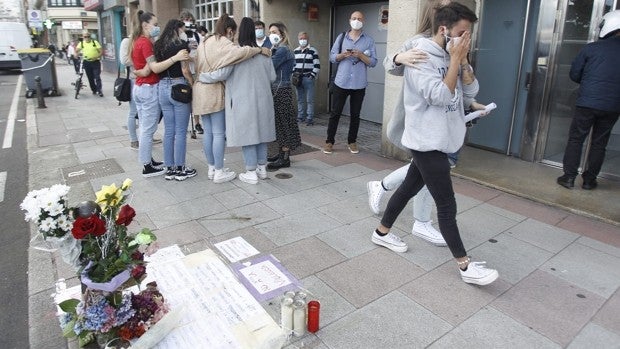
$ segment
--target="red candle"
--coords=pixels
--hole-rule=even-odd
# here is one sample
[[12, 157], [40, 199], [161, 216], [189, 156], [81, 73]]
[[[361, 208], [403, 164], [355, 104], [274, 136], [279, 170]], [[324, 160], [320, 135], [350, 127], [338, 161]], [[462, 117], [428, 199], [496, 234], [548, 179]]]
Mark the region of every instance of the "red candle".
[[308, 320], [307, 324], [309, 332], [314, 333], [318, 331], [319, 327], [319, 322], [320, 304], [318, 301], [314, 300], [308, 303]]

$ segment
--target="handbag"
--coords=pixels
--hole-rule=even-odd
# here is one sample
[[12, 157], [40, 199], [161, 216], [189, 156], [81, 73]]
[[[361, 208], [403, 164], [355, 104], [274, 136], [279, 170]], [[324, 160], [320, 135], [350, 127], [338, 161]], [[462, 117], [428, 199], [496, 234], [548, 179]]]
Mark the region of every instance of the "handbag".
[[176, 101], [187, 104], [191, 102], [192, 100], [192, 88], [190, 85], [184, 84], [176, 84], [171, 87], [171, 98]]
[[294, 86], [298, 87], [302, 85], [303, 73], [305, 66], [305, 55], [304, 53], [303, 60], [304, 60], [302, 66], [301, 71], [294, 71], [291, 76], [291, 82]]
[[131, 100], [131, 82], [129, 78], [129, 67], [126, 68], [127, 74], [125, 78], [120, 77], [120, 66], [118, 69], [117, 77], [114, 83], [114, 89], [113, 94], [119, 103], [123, 102], [127, 102]]

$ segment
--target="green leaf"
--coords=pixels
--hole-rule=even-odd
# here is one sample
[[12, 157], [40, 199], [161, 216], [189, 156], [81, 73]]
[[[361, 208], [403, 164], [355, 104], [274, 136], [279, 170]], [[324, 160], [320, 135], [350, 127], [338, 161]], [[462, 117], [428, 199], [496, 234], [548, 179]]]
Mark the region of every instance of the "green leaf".
[[92, 332], [88, 331], [82, 331], [78, 337], [78, 343], [80, 347], [84, 347], [85, 346], [91, 342], [95, 340], [95, 336]]
[[61, 309], [65, 312], [67, 313], [76, 314], [76, 309], [77, 305], [81, 302], [77, 299], [68, 299], [58, 304]]
[[77, 335], [74, 330], [74, 326], [76, 321], [77, 320], [73, 319], [64, 326], [62, 333], [63, 331], [63, 337], [68, 338], [73, 338], [77, 337]]

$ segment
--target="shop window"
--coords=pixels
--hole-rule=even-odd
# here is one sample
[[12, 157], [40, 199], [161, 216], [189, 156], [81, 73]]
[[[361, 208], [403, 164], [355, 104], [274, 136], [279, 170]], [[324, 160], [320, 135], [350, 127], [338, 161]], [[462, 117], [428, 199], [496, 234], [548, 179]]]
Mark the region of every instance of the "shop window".
[[234, 16], [233, 9], [233, 1], [227, 0], [195, 0], [195, 11], [197, 24], [205, 26], [209, 32], [213, 32], [217, 19], [222, 15], [226, 13], [230, 16]]
[[47, 3], [48, 3], [48, 7], [83, 7], [83, 1], [81, 0], [48, 0]]

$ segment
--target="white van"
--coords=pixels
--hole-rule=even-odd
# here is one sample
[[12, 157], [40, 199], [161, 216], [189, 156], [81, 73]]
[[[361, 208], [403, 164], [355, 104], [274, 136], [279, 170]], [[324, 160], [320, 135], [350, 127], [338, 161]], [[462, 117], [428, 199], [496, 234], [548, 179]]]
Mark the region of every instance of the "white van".
[[13, 22], [0, 22], [0, 69], [17, 69], [21, 68], [21, 63], [20, 58], [17, 52], [18, 49], [29, 49], [32, 45], [32, 41], [25, 23]]

